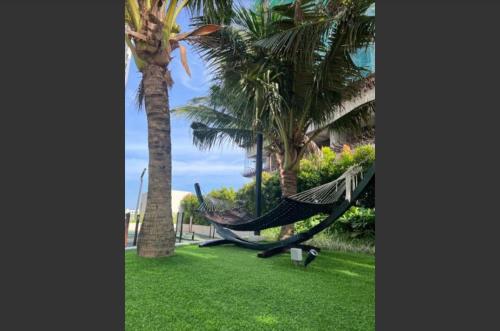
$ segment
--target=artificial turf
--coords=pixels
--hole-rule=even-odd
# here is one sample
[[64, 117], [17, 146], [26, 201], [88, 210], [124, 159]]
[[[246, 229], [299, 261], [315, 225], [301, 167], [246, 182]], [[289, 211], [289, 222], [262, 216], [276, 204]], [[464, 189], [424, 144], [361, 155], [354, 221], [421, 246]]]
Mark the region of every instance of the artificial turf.
[[374, 256], [370, 255], [322, 251], [318, 257], [306, 268], [293, 266], [288, 253], [266, 259], [256, 258], [256, 251], [230, 246], [199, 248], [195, 246], [176, 247], [175, 256], [158, 259], [147, 259], [138, 257], [135, 251], [126, 251], [125, 256], [126, 330], [132, 331], [151, 330], [337, 330], [375, 330], [375, 275]]

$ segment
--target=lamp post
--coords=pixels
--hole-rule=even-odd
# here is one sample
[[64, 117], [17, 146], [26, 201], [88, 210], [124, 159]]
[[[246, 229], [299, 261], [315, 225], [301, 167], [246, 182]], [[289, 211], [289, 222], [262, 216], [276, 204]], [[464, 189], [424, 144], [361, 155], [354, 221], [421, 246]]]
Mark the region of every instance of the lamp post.
[[[255, 188], [256, 200], [256, 217], [261, 217], [262, 208], [261, 210], [262, 203], [262, 194], [261, 190], [262, 186], [262, 164], [263, 158], [262, 154], [263, 150], [263, 137], [262, 133], [257, 133], [256, 140], [256, 183]], [[253, 232], [256, 235], [260, 235], [260, 231], [258, 230]]]
[[[263, 145], [263, 135], [259, 132], [256, 137], [256, 188], [255, 192], [256, 196], [256, 217], [260, 217], [262, 211], [261, 206], [262, 208], [262, 195], [261, 191], [262, 185], [262, 163], [263, 159], [262, 155]], [[262, 1], [262, 6], [264, 13], [264, 22], [266, 25], [268, 19], [269, 11], [269, 1], [267, 0]], [[258, 231], [254, 231], [254, 235], [260, 235], [260, 230], [256, 230]]]
[[175, 229], [180, 231], [179, 238], [179, 243], [182, 242], [183, 229], [183, 225], [184, 211], [182, 206], [180, 206], [177, 215], [177, 226], [175, 227], [179, 227], [179, 220], [180, 222], [180, 229]]
[[144, 168], [144, 169], [140, 177], [140, 184], [137, 202], [136, 209], [136, 221], [134, 237], [133, 246], [136, 246], [138, 233], [139, 221], [140, 221], [139, 214], [139, 206], [142, 188], [143, 181], [143, 177], [145, 173], [147, 168]]

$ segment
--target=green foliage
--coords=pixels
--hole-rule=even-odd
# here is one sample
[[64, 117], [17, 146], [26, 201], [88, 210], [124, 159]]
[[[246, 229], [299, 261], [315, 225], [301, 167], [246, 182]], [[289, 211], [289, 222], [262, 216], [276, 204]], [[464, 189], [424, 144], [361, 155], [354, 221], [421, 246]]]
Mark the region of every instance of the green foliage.
[[[209, 222], [198, 213], [197, 210], [199, 208], [199, 204], [198, 200], [196, 196], [191, 194], [184, 197], [181, 201], [181, 206], [184, 211], [184, 222], [188, 224], [190, 217], [193, 217], [193, 224], [205, 225], [209, 225]], [[209, 196], [213, 198], [218, 199], [234, 202], [236, 198], [236, 193], [234, 189], [230, 188], [222, 187], [223, 188], [213, 190], [208, 193]]]
[[367, 166], [372, 164], [375, 160], [375, 150], [374, 146], [370, 145], [364, 145], [356, 148], [353, 153], [353, 159], [354, 163], [357, 163], [362, 165], [363, 166]]
[[181, 200], [181, 208], [183, 208], [184, 212], [184, 219], [186, 223], [189, 222], [190, 217], [193, 217], [193, 224], [207, 225], [209, 224], [207, 220], [206, 220], [198, 213], [196, 211], [199, 207], [199, 203], [197, 197], [191, 194], [186, 196]]
[[328, 232], [324, 231], [319, 233], [306, 243], [315, 246], [319, 247], [323, 249], [346, 252], [359, 253], [375, 254], [375, 242], [373, 238], [359, 238], [361, 237], [353, 238], [348, 233], [332, 232]]
[[322, 173], [316, 170], [320, 167], [319, 166], [321, 161], [320, 161], [319, 157], [316, 156], [308, 158], [302, 159], [300, 162], [300, 170], [297, 176], [297, 188], [298, 192], [304, 191], [308, 188], [314, 187], [320, 185], [322, 178]]
[[[265, 172], [262, 175], [262, 207], [263, 213], [268, 212], [278, 204], [281, 197], [281, 192], [279, 176], [274, 173], [272, 174]], [[255, 179], [251, 182], [246, 184], [236, 192], [236, 200], [242, 203], [245, 210], [255, 216]]]
[[327, 215], [315, 215], [305, 220], [295, 223], [295, 231], [300, 233], [308, 230], [321, 222], [326, 216]]
[[[334, 237], [339, 234], [344, 234], [351, 238], [367, 239], [369, 241], [375, 239], [375, 210], [370, 208], [366, 208], [353, 206], [328, 229], [324, 230], [327, 236]], [[322, 220], [329, 215], [316, 215], [308, 219], [295, 223], [295, 232], [303, 232], [308, 230], [322, 221]]]
[[274, 241], [278, 240], [281, 228], [279, 227], [275, 227], [273, 228], [265, 229], [261, 231], [261, 236], [265, 238], [265, 240], [270, 241]]
[[222, 188], [213, 190], [208, 193], [208, 196], [212, 197], [212, 198], [234, 202], [236, 198], [236, 193], [232, 187], [229, 188], [223, 187]]
[[342, 233], [347, 233], [353, 238], [375, 238], [375, 210], [373, 209], [357, 207], [352, 207], [336, 222], [335, 222], [332, 228], [327, 231], [338, 231]]
[[[371, 236], [365, 236], [367, 237], [359, 236], [355, 237], [351, 236], [351, 233], [345, 232], [341, 232], [330, 228], [315, 235], [315, 236], [305, 243], [325, 249], [339, 251], [357, 253], [375, 254], [375, 239]], [[279, 226], [274, 228], [266, 229], [261, 232], [261, 235], [268, 241], [273, 241], [277, 240], [280, 232]], [[307, 230], [320, 221], [316, 218], [312, 218], [309, 220], [296, 223], [295, 230], [302, 232]]]
[[328, 147], [322, 147], [321, 153], [312, 155], [305, 158], [300, 161], [300, 169], [298, 175], [298, 192], [302, 191], [333, 181], [339, 177], [350, 167], [356, 164], [361, 164], [365, 169], [375, 161], [375, 147], [372, 145], [364, 145], [356, 148], [352, 151], [347, 147], [338, 155]]

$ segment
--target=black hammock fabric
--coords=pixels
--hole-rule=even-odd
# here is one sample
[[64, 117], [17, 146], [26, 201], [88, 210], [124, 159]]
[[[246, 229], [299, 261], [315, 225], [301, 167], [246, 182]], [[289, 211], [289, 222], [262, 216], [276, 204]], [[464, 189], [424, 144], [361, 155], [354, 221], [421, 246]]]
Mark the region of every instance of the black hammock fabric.
[[279, 204], [268, 213], [258, 218], [253, 219], [240, 212], [231, 210], [217, 212], [213, 211], [203, 211], [203, 216], [213, 222], [233, 230], [244, 231], [255, 231], [294, 223], [300, 220], [322, 213], [330, 213], [333, 206], [332, 204], [315, 204], [305, 203], [288, 198], [283, 198]]
[[224, 209], [228, 206], [221, 207], [222, 203], [218, 206], [215, 199], [203, 198], [199, 184], [195, 184], [195, 188], [200, 204], [199, 212], [206, 218], [212, 222], [232, 230], [243, 231], [256, 231], [294, 223], [301, 220], [323, 213], [331, 213], [332, 209], [343, 201], [343, 197], [346, 191], [346, 185], [348, 181], [353, 181], [354, 186], [358, 175], [362, 176], [361, 167], [352, 167], [347, 171], [338, 179], [334, 181], [289, 197], [284, 197], [277, 206], [263, 216], [257, 218], [253, 218], [240, 209]]

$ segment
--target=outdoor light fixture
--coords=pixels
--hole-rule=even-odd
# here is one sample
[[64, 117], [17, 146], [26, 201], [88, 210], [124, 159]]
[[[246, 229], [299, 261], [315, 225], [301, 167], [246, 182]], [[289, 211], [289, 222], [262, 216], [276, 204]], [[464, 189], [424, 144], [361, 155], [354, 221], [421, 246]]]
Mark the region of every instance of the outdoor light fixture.
[[304, 267], [307, 267], [308, 263], [309, 264], [317, 257], [318, 253], [315, 249], [310, 249], [308, 255], [304, 263]]
[[302, 249], [298, 248], [291, 248], [290, 251], [291, 255], [291, 259], [294, 264], [298, 265], [302, 260]]
[[142, 189], [143, 181], [143, 177], [147, 169], [148, 168], [144, 168], [141, 174], [140, 179], [140, 184], [137, 202], [135, 216], [136, 220], [135, 233], [134, 232], [133, 246], [136, 246], [137, 244], [138, 235], [140, 218], [139, 211], [140, 201]]

